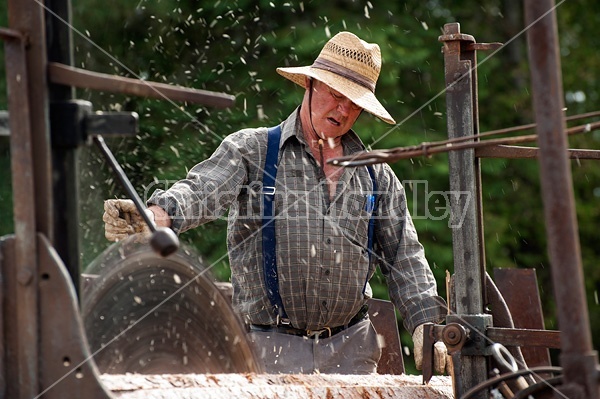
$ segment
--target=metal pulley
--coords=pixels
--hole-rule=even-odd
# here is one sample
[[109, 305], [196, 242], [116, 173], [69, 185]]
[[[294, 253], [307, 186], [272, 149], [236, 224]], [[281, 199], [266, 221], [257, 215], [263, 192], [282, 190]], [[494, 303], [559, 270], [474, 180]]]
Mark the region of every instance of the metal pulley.
[[469, 331], [465, 327], [460, 324], [456, 323], [451, 323], [443, 327], [442, 332], [442, 340], [445, 344], [447, 348], [449, 355], [460, 351], [466, 342], [469, 336]]
[[190, 247], [183, 246], [174, 254], [165, 258], [153, 251], [146, 239], [137, 235], [112, 245], [90, 264], [86, 271], [82, 295], [82, 316], [90, 348], [100, 372], [113, 374], [118, 373], [170, 374], [181, 373], [233, 373], [260, 372], [259, 366], [247, 340], [244, 326], [233, 310], [229, 299], [220, 291], [202, 260]]

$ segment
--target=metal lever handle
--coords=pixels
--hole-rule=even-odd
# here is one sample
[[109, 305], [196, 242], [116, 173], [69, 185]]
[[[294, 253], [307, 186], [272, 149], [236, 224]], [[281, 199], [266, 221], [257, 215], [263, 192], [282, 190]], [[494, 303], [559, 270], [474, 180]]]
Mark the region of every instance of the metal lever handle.
[[157, 228], [154, 223], [145, 212], [145, 208], [141, 199], [113, 154], [106, 144], [101, 135], [94, 135], [93, 140], [99, 148], [128, 195], [134, 203], [138, 211], [152, 232], [152, 236], [150, 243], [153, 249], [162, 256], [165, 257], [175, 252], [179, 247], [179, 241], [177, 236], [171, 229], [162, 227]]

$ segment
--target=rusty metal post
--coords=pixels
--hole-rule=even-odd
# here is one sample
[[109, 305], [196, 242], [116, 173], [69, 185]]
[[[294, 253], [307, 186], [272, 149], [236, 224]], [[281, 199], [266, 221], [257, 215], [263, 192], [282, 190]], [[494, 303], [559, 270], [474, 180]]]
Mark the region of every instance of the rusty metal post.
[[8, 0], [8, 22], [10, 30], [23, 36], [19, 39], [15, 38], [6, 40], [6, 62], [8, 98], [10, 115], [11, 153], [15, 234], [14, 261], [3, 262], [3, 266], [12, 270], [3, 270], [6, 274], [5, 284], [7, 299], [5, 303], [11, 306], [3, 315], [6, 328], [5, 357], [8, 366], [6, 391], [7, 397], [32, 398], [39, 392], [39, 334], [38, 293], [37, 289], [39, 266], [36, 254], [36, 231], [52, 237], [52, 170], [51, 166], [47, 108], [46, 57], [44, 11], [40, 5], [32, 1]]
[[[450, 191], [456, 193], [468, 193], [468, 195], [453, 195], [451, 205], [453, 225], [459, 227], [452, 229], [454, 260], [454, 281], [456, 304], [456, 315], [449, 315], [447, 322], [469, 323], [469, 328], [479, 330], [473, 335], [483, 341], [486, 326], [491, 322], [484, 314], [484, 276], [481, 257], [481, 225], [477, 203], [479, 196], [479, 164], [472, 149], [449, 153], [449, 167]], [[443, 49], [445, 66], [447, 115], [449, 138], [468, 136], [477, 132], [476, 81], [473, 75], [475, 58], [473, 50], [468, 51], [466, 47], [476, 42], [472, 36], [460, 33], [460, 26], [457, 22], [444, 25], [444, 34], [438, 39], [444, 43]], [[473, 353], [472, 355], [455, 357], [458, 362], [455, 366], [455, 396], [459, 397], [469, 388], [482, 382], [488, 378], [486, 357]], [[488, 397], [484, 391], [479, 397]], [[459, 226], [458, 217], [463, 217]]]
[[531, 68], [533, 100], [537, 125], [541, 182], [550, 261], [552, 269], [553, 286], [558, 310], [558, 320], [561, 331], [561, 364], [564, 370], [564, 394], [570, 398], [600, 398], [598, 375], [598, 357], [592, 346], [587, 303], [584, 290], [581, 255], [570, 166], [567, 155], [566, 125], [563, 114], [563, 91], [554, 0], [526, 0], [525, 5], [525, 15]]
[[[10, 145], [15, 236], [14, 253], [14, 261], [2, 264], [11, 270], [2, 270], [8, 276], [6, 284], [14, 295], [14, 307], [4, 322], [7, 328], [7, 341], [2, 343], [7, 351], [7, 363], [12, 364], [7, 376], [9, 382], [7, 396], [24, 399], [35, 397], [38, 392], [38, 298], [37, 288], [38, 272], [36, 244], [35, 205], [34, 179], [29, 100], [28, 95], [28, 78], [26, 56], [26, 39], [18, 30], [2, 31], [5, 42], [6, 75], [10, 118]], [[14, 390], [14, 381], [18, 381], [18, 388]], [[15, 16], [9, 12], [9, 18]], [[2, 317], [7, 314], [3, 310]]]
[[49, 134], [47, 77], [46, 68], [47, 61], [46, 44], [46, 32], [44, 22], [44, 10], [42, 5], [31, 0], [8, 0], [9, 27], [22, 33], [27, 37], [26, 57], [27, 63], [26, 68], [29, 84], [28, 90], [29, 102], [29, 121], [32, 139], [31, 144], [32, 151], [35, 162], [33, 166], [34, 170], [35, 197], [34, 198], [35, 208], [36, 230], [46, 235], [49, 239], [53, 240], [52, 180], [52, 165]]

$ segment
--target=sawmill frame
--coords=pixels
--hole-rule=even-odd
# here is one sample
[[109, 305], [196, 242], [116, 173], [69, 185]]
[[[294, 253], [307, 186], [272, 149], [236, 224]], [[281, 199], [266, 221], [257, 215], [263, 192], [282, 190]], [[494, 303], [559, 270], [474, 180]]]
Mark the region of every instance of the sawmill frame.
[[[0, 240], [0, 398], [109, 398], [114, 397], [102, 384], [88, 347], [78, 308], [80, 266], [78, 240], [78, 150], [85, 140], [84, 121], [91, 115], [82, 107], [73, 107], [75, 87], [184, 100], [211, 106], [226, 107], [233, 105], [233, 96], [113, 77], [73, 68], [71, 31], [66, 21], [70, 21], [70, 0], [46, 0], [43, 7], [36, 0], [8, 0], [8, 28], [0, 28], [0, 36], [4, 41], [9, 113], [11, 164], [15, 233]], [[600, 399], [598, 357], [592, 345], [584, 288], [572, 183], [567, 150], [556, 23], [552, 0], [525, 0], [534, 104], [538, 138], [543, 202], [561, 338], [560, 342], [562, 373], [560, 392], [570, 398]], [[464, 149], [450, 154], [450, 190], [471, 192], [476, 202], [456, 205], [468, 211], [462, 229], [453, 229], [455, 314], [449, 316], [446, 323], [473, 329], [483, 337], [492, 337], [494, 322], [484, 311], [486, 284], [484, 256], [479, 158], [490, 154], [489, 150]], [[442, 38], [446, 70], [448, 129], [451, 138], [478, 134], [476, 52], [487, 48], [461, 32], [458, 24], [447, 24]], [[455, 394], [457, 398], [489, 380], [486, 348], [474, 345], [467, 354], [461, 345], [455, 353]], [[132, 132], [136, 120], [126, 117], [119, 122]], [[434, 341], [443, 333], [430, 328], [429, 335]], [[485, 398], [488, 392], [484, 388], [473, 397]], [[555, 185], [562, 187], [561, 191], [550, 190]]]

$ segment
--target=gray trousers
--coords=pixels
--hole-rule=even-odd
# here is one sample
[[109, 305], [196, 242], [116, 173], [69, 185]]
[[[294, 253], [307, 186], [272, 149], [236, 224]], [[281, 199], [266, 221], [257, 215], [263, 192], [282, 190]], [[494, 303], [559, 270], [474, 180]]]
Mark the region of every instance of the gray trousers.
[[312, 339], [305, 337], [275, 332], [249, 331], [249, 339], [253, 345], [260, 362], [262, 362], [265, 372], [271, 374], [323, 373], [328, 374], [370, 374], [376, 372], [377, 364], [381, 355], [381, 349], [378, 344], [377, 333], [368, 318], [329, 338]]

